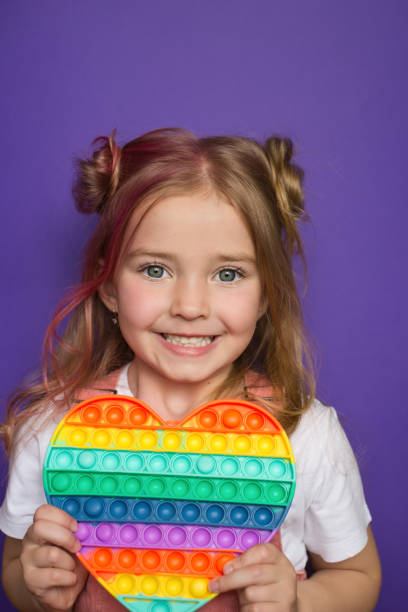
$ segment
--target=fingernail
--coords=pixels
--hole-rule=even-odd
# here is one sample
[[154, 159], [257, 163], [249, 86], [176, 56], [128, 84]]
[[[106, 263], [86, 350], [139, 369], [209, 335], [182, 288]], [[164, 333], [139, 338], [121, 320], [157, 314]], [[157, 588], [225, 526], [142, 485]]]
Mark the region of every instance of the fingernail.
[[77, 539], [74, 546], [74, 552], [78, 552], [80, 551], [82, 546], [80, 541]]
[[218, 593], [219, 589], [219, 584], [218, 580], [214, 580], [210, 582], [208, 587], [210, 591], [214, 593]]
[[232, 563], [229, 563], [224, 566], [223, 571], [224, 574], [229, 574], [233, 571], [234, 567], [233, 567]]

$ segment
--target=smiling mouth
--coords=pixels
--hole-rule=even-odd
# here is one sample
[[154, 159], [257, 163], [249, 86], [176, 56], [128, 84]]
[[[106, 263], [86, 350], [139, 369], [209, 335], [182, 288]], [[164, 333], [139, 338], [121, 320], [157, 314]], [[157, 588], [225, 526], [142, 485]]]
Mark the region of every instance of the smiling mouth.
[[217, 336], [184, 336], [168, 334], [162, 333], [161, 336], [168, 342], [179, 346], [188, 347], [201, 347], [209, 345], [215, 338]]

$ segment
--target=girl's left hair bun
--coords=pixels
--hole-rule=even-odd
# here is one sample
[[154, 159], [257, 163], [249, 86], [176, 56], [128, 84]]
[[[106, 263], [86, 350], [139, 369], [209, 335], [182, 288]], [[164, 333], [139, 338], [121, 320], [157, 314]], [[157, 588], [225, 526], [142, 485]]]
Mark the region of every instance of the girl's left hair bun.
[[115, 141], [116, 129], [112, 131], [109, 137], [103, 136], [96, 138], [93, 142], [94, 151], [91, 157], [82, 159], [78, 157], [75, 161], [75, 177], [72, 192], [78, 211], [88, 214], [96, 213], [101, 214], [103, 213], [109, 200], [117, 190], [120, 181], [121, 149]]

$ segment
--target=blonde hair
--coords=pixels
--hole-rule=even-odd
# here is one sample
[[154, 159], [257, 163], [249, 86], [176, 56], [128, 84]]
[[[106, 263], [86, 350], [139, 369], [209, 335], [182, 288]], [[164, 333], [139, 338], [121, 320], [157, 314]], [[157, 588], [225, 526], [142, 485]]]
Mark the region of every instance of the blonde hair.
[[[82, 282], [59, 305], [47, 331], [44, 346], [43, 379], [16, 391], [9, 399], [7, 421], [1, 430], [9, 447], [15, 427], [31, 416], [40, 414], [45, 401], [63, 394], [64, 402], [56, 402], [56, 411], [73, 401], [76, 392], [131, 360], [132, 352], [111, 320], [111, 316], [98, 295], [98, 288], [112, 277], [122, 252], [124, 234], [132, 214], [142, 203], [167, 197], [211, 190], [221, 196], [239, 210], [252, 236], [267, 307], [246, 350], [232, 365], [232, 374], [217, 391], [218, 397], [225, 396], [250, 369], [254, 369], [269, 380], [276, 390], [275, 398], [260, 400], [255, 392], [249, 393], [250, 399], [257, 399], [276, 413], [283, 426], [290, 432], [314, 399], [315, 387], [312, 362], [304, 329], [302, 311], [292, 268], [292, 258], [296, 254], [305, 260], [298, 224], [304, 218], [303, 171], [293, 163], [293, 145], [289, 139], [271, 137], [262, 145], [250, 138], [221, 136], [200, 138], [188, 131], [176, 128], [153, 130], [129, 142], [120, 149], [113, 135], [94, 140], [95, 150], [90, 158], [77, 160], [77, 172], [73, 192], [77, 207], [83, 213], [99, 213], [100, 221], [87, 246]], [[58, 334], [58, 327], [68, 316], [68, 323], [61, 338]]]

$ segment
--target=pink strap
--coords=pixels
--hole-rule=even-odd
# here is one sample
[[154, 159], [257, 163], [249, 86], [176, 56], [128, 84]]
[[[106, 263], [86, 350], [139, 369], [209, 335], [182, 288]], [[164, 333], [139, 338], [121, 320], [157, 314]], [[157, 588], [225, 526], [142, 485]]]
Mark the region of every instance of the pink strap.
[[120, 375], [123, 369], [123, 367], [112, 372], [106, 376], [99, 380], [95, 382], [92, 386], [87, 388], [81, 389], [77, 391], [76, 396], [78, 400], [83, 401], [90, 398], [110, 393], [115, 394]]

